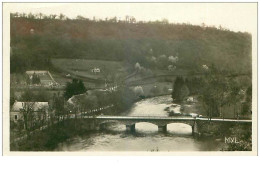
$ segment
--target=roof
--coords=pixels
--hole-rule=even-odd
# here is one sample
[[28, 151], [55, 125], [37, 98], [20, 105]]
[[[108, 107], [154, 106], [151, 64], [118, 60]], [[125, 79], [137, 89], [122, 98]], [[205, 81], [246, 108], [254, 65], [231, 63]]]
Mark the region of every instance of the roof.
[[48, 102], [20, 102], [16, 101], [13, 105], [11, 111], [20, 111], [20, 109], [23, 109], [24, 104], [32, 105], [34, 111], [38, 111], [39, 109], [46, 108], [49, 106]]
[[77, 101], [84, 99], [87, 97], [90, 97], [95, 96], [96, 93], [101, 92], [107, 92], [106, 90], [98, 89], [94, 90], [89, 90], [85, 93], [80, 94], [76, 95], [74, 95], [70, 98], [69, 98], [67, 102], [71, 104], [77, 104]]
[[73, 104], [77, 101], [75, 100], [79, 100], [87, 96], [86, 95], [85, 93], [81, 94], [72, 96], [70, 99], [69, 98], [67, 102], [71, 104]]
[[35, 72], [35, 74], [39, 74], [48, 73], [48, 71], [26, 71], [26, 74], [31, 75], [33, 75]]

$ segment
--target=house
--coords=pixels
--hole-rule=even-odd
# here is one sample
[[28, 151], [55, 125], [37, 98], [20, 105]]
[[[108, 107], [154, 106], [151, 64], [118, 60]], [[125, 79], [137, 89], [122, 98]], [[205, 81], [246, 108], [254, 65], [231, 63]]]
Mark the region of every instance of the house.
[[202, 65], [202, 67], [204, 70], [208, 70], [210, 68], [206, 65]]
[[46, 118], [49, 118], [48, 111], [49, 106], [48, 102], [21, 102], [15, 101], [15, 102], [11, 108], [10, 113], [10, 120], [16, 122], [20, 120], [24, 121], [23, 112], [29, 109], [30, 109], [33, 116], [35, 116], [35, 119], [43, 118], [43, 116], [46, 116]]
[[194, 102], [194, 100], [195, 102], [194, 97], [188, 97], [187, 100], [187, 102]]
[[100, 68], [94, 67], [96, 68], [91, 69], [91, 72], [94, 73], [100, 73]]
[[34, 74], [41, 76], [48, 74], [48, 71], [37, 71], [31, 70], [33, 71], [26, 71], [26, 74], [30, 76], [29, 77], [33, 75]]
[[74, 95], [70, 98], [69, 98], [67, 102], [72, 105], [77, 105], [77, 101], [78, 101], [85, 98], [86, 97], [86, 93], [81, 94], [75, 95]]

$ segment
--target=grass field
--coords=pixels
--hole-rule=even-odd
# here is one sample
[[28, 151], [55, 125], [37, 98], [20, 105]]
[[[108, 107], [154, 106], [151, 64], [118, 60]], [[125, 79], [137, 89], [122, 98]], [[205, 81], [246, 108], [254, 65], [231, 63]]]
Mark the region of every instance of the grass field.
[[[52, 63], [54, 67], [60, 70], [65, 73], [69, 74], [72, 76], [88, 78], [98, 80], [98, 79], [103, 80], [109, 75], [116, 74], [123, 76], [127, 75], [127, 73], [128, 67], [123, 65], [121, 62], [117, 61], [94, 60], [76, 59], [52, 59]], [[95, 68], [99, 68], [100, 72], [95, 73], [90, 70], [94, 69]]]
[[[123, 82], [132, 86], [139, 85], [144, 85], [151, 84], [159, 82], [171, 82], [176, 78], [171, 76], [172, 75], [176, 76], [177, 75], [186, 75], [188, 71], [179, 69], [174, 71], [168, 71], [167, 69], [163, 70], [154, 70], [149, 73], [140, 74], [140, 73], [135, 74], [134, 70], [129, 64], [125, 64], [119, 61], [94, 60], [78, 59], [52, 59], [52, 63], [55, 68], [61, 73], [56, 75], [53, 71], [52, 73], [55, 79], [59, 83], [64, 85], [71, 78], [77, 78], [82, 79], [86, 87], [92, 88], [99, 87], [103, 87], [104, 83], [105, 83], [105, 79], [109, 79], [109, 76], [119, 76], [120, 80], [127, 79]], [[94, 68], [99, 68], [101, 72], [97, 73], [93, 73], [91, 70]], [[162, 76], [160, 75], [168, 75], [168, 77]], [[71, 77], [66, 77], [66, 75], [69, 76]]]

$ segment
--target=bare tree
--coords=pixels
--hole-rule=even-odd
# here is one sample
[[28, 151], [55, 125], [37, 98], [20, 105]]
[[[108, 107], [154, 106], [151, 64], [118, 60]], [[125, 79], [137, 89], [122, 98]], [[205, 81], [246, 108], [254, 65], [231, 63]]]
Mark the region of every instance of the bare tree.
[[61, 13], [60, 12], [59, 19], [61, 20], [63, 20], [67, 17]]
[[55, 14], [51, 14], [50, 17], [50, 19], [54, 19], [58, 16]]
[[85, 20], [86, 18], [80, 15], [79, 15], [75, 18], [78, 20]]
[[22, 105], [22, 109], [20, 110], [23, 116], [24, 121], [24, 125], [25, 129], [29, 135], [29, 131], [31, 130], [33, 121], [33, 115], [35, 102], [23, 102]]
[[31, 13], [29, 13], [28, 16], [29, 19], [35, 19], [35, 15]]
[[43, 15], [42, 13], [37, 14], [39, 15], [39, 19], [42, 19]]

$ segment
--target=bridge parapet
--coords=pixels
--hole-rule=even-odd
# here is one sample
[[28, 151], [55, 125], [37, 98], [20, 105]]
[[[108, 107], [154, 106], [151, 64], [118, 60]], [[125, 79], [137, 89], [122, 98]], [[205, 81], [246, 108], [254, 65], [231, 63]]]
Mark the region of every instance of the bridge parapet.
[[123, 120], [111, 119], [107, 119], [103, 120], [99, 119], [96, 121], [100, 124], [109, 123], [118, 123], [126, 125], [131, 125], [144, 122], [153, 124], [159, 126], [163, 126], [173, 123], [181, 123], [186, 124], [192, 126], [194, 125], [195, 119], [189, 120], [177, 120], [179, 119], [173, 120], [175, 119], [169, 120], [160, 120], [154, 119], [156, 120], [150, 119], [132, 119], [134, 120], [129, 119]]
[[192, 131], [194, 135], [201, 135], [205, 133], [218, 133], [237, 125], [237, 124], [251, 126], [253, 121], [249, 120], [245, 120], [217, 119], [212, 119], [210, 122], [208, 119], [204, 118], [183, 118], [161, 117], [138, 117], [116, 116], [97, 116], [99, 117], [91, 118], [87, 118], [88, 120], [93, 122], [91, 126], [93, 130], [94, 129], [104, 128], [106, 123], [118, 123], [126, 125], [126, 129], [129, 131], [134, 131], [135, 127], [135, 124], [143, 122], [150, 123], [155, 125], [158, 126], [158, 131], [167, 131], [167, 125], [173, 123], [181, 123], [189, 125], [192, 127]]

